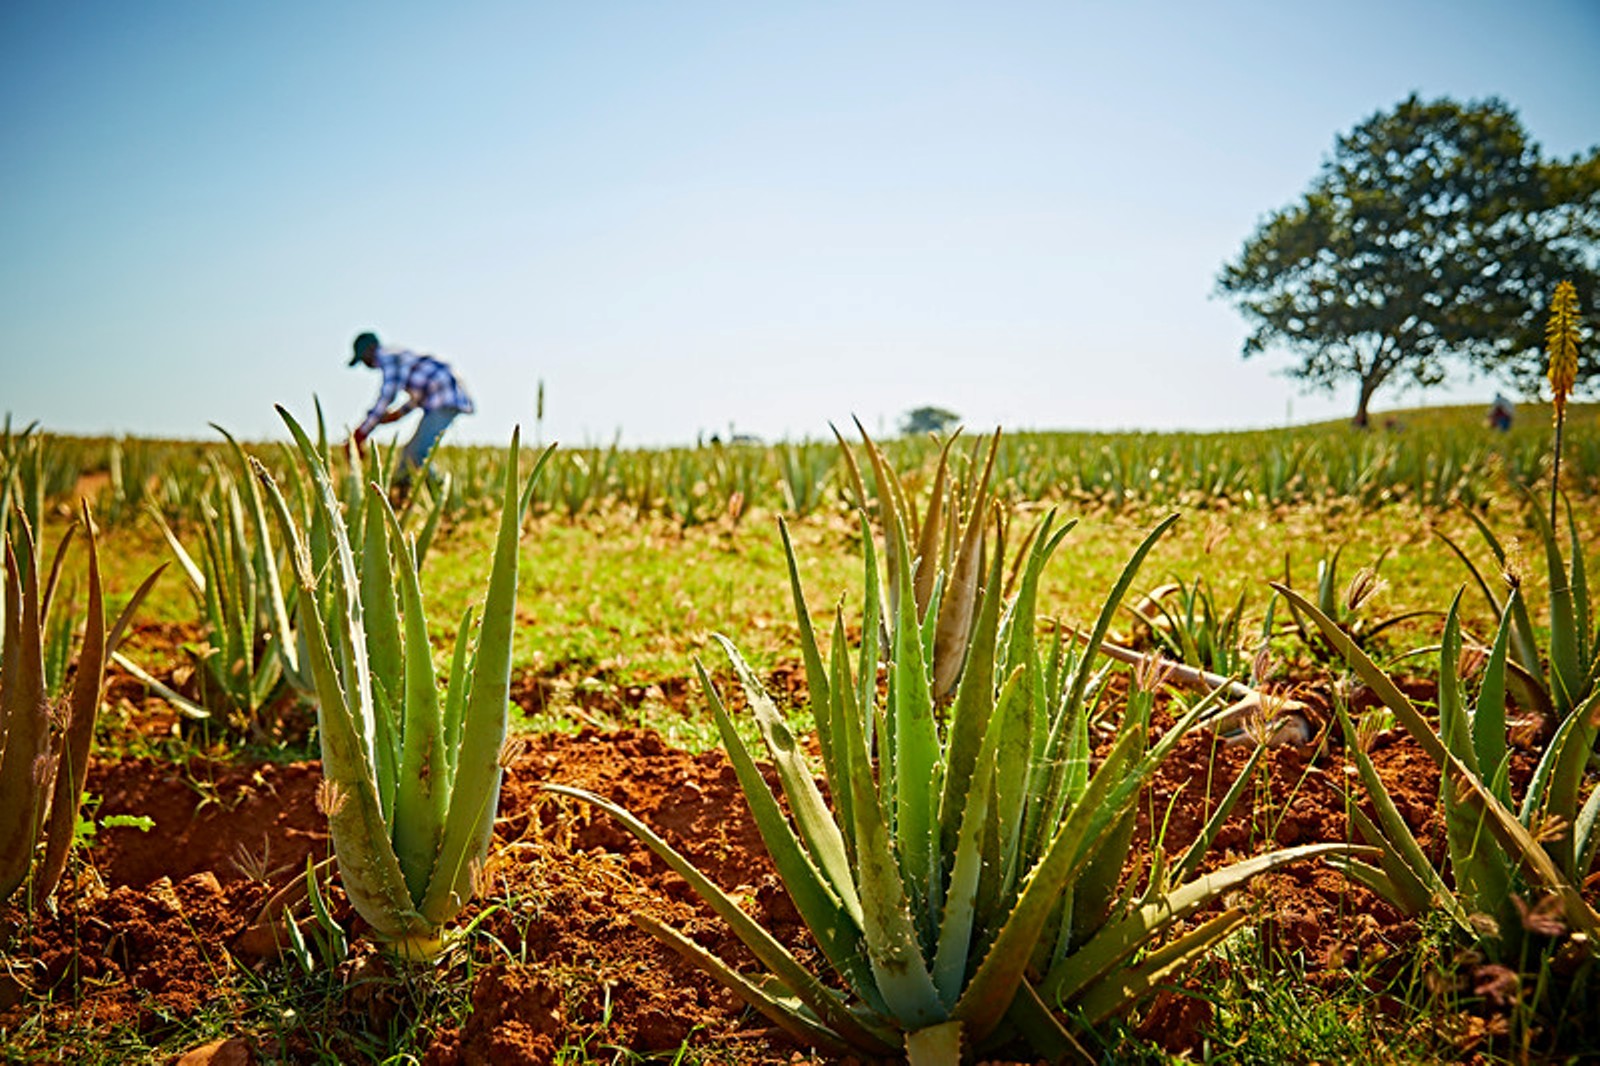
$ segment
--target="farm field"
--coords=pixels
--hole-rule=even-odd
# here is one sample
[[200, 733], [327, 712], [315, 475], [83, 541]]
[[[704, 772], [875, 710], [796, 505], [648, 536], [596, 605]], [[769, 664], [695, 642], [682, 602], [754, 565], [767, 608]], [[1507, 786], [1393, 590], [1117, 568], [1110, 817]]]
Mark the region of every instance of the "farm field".
[[[944, 643], [931, 622], [898, 644], [902, 615], [882, 621], [898, 671], [855, 649], [876, 635], [862, 561], [894, 596], [892, 516], [905, 506], [914, 531], [938, 497], [959, 520], [922, 543], [945, 561], [952, 598], [966, 529], [988, 527], [984, 490], [1004, 524], [976, 572], [1037, 612], [1038, 646], [1009, 645], [1000, 657], [1025, 677], [1037, 657], [1039, 697], [1081, 733], [1083, 771], [1114, 764], [1134, 737], [1165, 755], [1094, 839], [1123, 840], [1090, 932], [1158, 898], [1169, 866], [1201, 878], [1296, 847], [1139, 942], [1098, 986], [1057, 1008], [1072, 1053], [1115, 1062], [1578, 1061], [1600, 1053], [1600, 990], [1584, 922], [1600, 901], [1593, 863], [1596, 620], [1586, 593], [1600, 564], [1600, 407], [1570, 405], [1560, 468], [1567, 506], [1545, 540], [1551, 470], [1548, 410], [1526, 407], [1512, 433], [1490, 434], [1476, 409], [1401, 412], [1391, 428], [1359, 433], [1340, 425], [1216, 435], [1002, 434], [997, 446], [964, 433], [946, 454], [933, 441], [884, 441], [881, 456], [905, 502], [897, 506], [862, 442], [817, 442], [650, 451], [565, 446], [550, 454], [513, 532], [519, 573], [508, 665], [512, 738], [497, 754], [504, 776], [491, 845], [437, 958], [419, 963], [394, 956], [328, 865], [330, 791], [322, 785], [316, 688], [285, 665], [265, 571], [292, 586], [291, 554], [270, 517], [256, 527], [246, 449], [285, 487], [287, 515], [314, 514], [311, 491], [286, 446], [55, 438], [8, 428], [0, 464], [13, 531], [26, 515], [47, 560], [85, 499], [92, 511], [111, 616], [155, 567], [169, 564], [135, 612], [100, 702], [75, 845], [52, 903], [31, 908], [20, 894], [0, 916], [0, 1046], [7, 1061], [411, 1062], [779, 1062], [872, 1057], [786, 1032], [649, 929], [666, 924], [751, 976], [762, 967], [677, 871], [601, 806], [543, 786], [585, 790], [627, 810], [691, 862], [804, 966], [845, 987], [773, 861], [695, 665], [702, 664], [773, 788], [789, 765], [769, 759], [753, 703], [716, 634], [727, 636], [797, 734], [798, 756], [833, 805], [838, 738], [818, 729], [807, 635], [839, 633], [865, 695], [934, 682]], [[406, 502], [394, 526], [413, 539], [432, 666], [453, 683], [465, 661], [454, 652], [465, 611], [480, 613], [505, 514], [500, 485], [523, 485], [537, 451], [446, 447], [436, 463], [448, 480]], [[1245, 682], [1266, 710], [1191, 727], [1203, 693], [1175, 679], [1073, 650], [1104, 612], [1106, 641]], [[1485, 795], [1526, 817], [1520, 829], [1479, 826], [1481, 850], [1504, 857], [1492, 876], [1460, 844], [1477, 792], [1441, 783], [1436, 756], [1393, 702], [1403, 696], [1457, 758], [1498, 753], [1503, 770], [1472, 763]], [[62, 687], [89, 580], [81, 542], [62, 567], [46, 672]], [[880, 707], [878, 757], [861, 788], [888, 782], [909, 722]], [[1011, 1022], [968, 1056], [1031, 1062], [1042, 1055]], [[331, 467], [346, 519], [380, 506], [334, 455]], [[954, 684], [929, 701], [935, 743], [955, 743]], [[1035, 529], [1077, 519], [1029, 584]], [[1510, 571], [1528, 622], [1495, 640]], [[810, 622], [797, 619], [780, 518], [803, 586]], [[1098, 996], [1119, 981], [1144, 992], [1097, 1016]], [[1299, 592], [1343, 636], [1331, 635], [1268, 582]], [[1154, 964], [1192, 935], [1205, 942], [1171, 969]], [[1589, 673], [1582, 693], [1559, 671], [1564, 654]], [[912, 818], [898, 777], [891, 831]], [[985, 695], [1005, 714], [1003, 673]], [[1364, 674], [1341, 641], [1383, 672]], [[1490, 876], [1506, 881], [1491, 915]], [[1056, 962], [1078, 948], [1061, 932]]]

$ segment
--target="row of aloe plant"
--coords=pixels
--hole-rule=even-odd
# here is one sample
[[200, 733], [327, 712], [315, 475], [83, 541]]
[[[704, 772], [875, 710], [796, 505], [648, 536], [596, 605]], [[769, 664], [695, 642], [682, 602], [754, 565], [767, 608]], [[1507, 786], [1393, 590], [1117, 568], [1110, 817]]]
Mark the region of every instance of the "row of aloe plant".
[[[1363, 433], [1340, 426], [1219, 434], [1023, 433], [1006, 440], [995, 463], [995, 489], [1010, 499], [1113, 508], [1274, 507], [1349, 500], [1369, 509], [1404, 500], [1437, 509], [1462, 504], [1479, 509], [1491, 501], [1499, 485], [1531, 487], [1550, 476], [1550, 453], [1536, 427], [1521, 424], [1508, 434], [1427, 424], [1392, 433]], [[534, 498], [535, 509], [574, 517], [619, 506], [640, 515], [659, 515], [687, 527], [744, 515], [757, 508], [799, 517], [849, 499], [848, 472], [835, 449], [817, 440], [766, 445], [716, 443], [694, 448], [628, 449], [616, 443], [568, 450], [558, 457]], [[197, 458], [208, 447], [194, 443], [127, 440], [79, 440], [43, 438], [29, 487], [43, 502], [65, 499], [88, 471], [106, 471], [96, 507], [111, 525], [138, 519], [153, 505], [175, 524], [203, 521]], [[500, 458], [493, 448], [444, 446], [434, 461], [456, 481], [444, 504], [449, 513], [467, 516], [492, 512]], [[1569, 490], [1590, 497], [1600, 488], [1600, 443], [1590, 409], [1575, 421], [1564, 450]], [[904, 438], [883, 444], [898, 469], [932, 468], [939, 445], [919, 438]], [[293, 463], [267, 455], [279, 473], [288, 476]]]

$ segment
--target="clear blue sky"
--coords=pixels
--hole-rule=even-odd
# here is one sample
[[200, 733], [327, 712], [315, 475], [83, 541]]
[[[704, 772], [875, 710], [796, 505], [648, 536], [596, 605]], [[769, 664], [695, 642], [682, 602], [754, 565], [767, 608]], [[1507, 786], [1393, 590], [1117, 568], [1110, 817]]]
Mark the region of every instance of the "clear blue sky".
[[[714, 431], [815, 438], [855, 414], [873, 429], [926, 402], [956, 409], [972, 428], [1233, 428], [1348, 415], [1354, 395], [1306, 396], [1280, 374], [1284, 355], [1240, 359], [1245, 323], [1213, 290], [1215, 276], [1266, 213], [1300, 197], [1340, 133], [1408, 95], [1505, 99], [1547, 154], [1565, 157], [1600, 142], [1600, 3], [1596, 0], [1088, 3], [633, 3], [69, 2], [11, 0], [0, 16], [0, 410], [55, 431], [210, 437], [209, 421], [251, 438], [278, 434], [273, 402], [306, 414], [316, 393], [335, 427], [353, 424], [373, 398], [377, 374], [343, 364], [358, 331], [451, 359], [478, 401], [479, 413], [458, 423], [458, 440], [504, 441], [517, 421], [531, 434], [537, 382], [547, 387], [546, 440], [669, 444]], [[1427, 400], [1476, 400], [1494, 391], [1481, 381]], [[1417, 394], [1380, 393], [1379, 408], [1418, 401]]]

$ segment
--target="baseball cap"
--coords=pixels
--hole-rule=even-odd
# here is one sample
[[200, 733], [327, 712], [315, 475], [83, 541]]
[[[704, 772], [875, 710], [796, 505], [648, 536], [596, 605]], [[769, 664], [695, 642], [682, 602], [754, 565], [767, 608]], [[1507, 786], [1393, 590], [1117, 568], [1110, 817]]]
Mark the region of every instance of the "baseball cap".
[[356, 337], [353, 343], [353, 353], [347, 365], [352, 366], [362, 362], [368, 352], [377, 348], [379, 344], [377, 336], [372, 332], [363, 332]]

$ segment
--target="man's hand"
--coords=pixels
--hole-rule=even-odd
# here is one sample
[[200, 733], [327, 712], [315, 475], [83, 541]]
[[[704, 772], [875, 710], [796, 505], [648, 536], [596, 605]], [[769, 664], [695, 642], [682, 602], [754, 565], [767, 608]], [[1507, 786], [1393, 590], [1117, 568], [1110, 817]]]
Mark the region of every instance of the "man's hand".
[[350, 439], [360, 457], [365, 457], [365, 449], [366, 435], [357, 429], [352, 435]]

